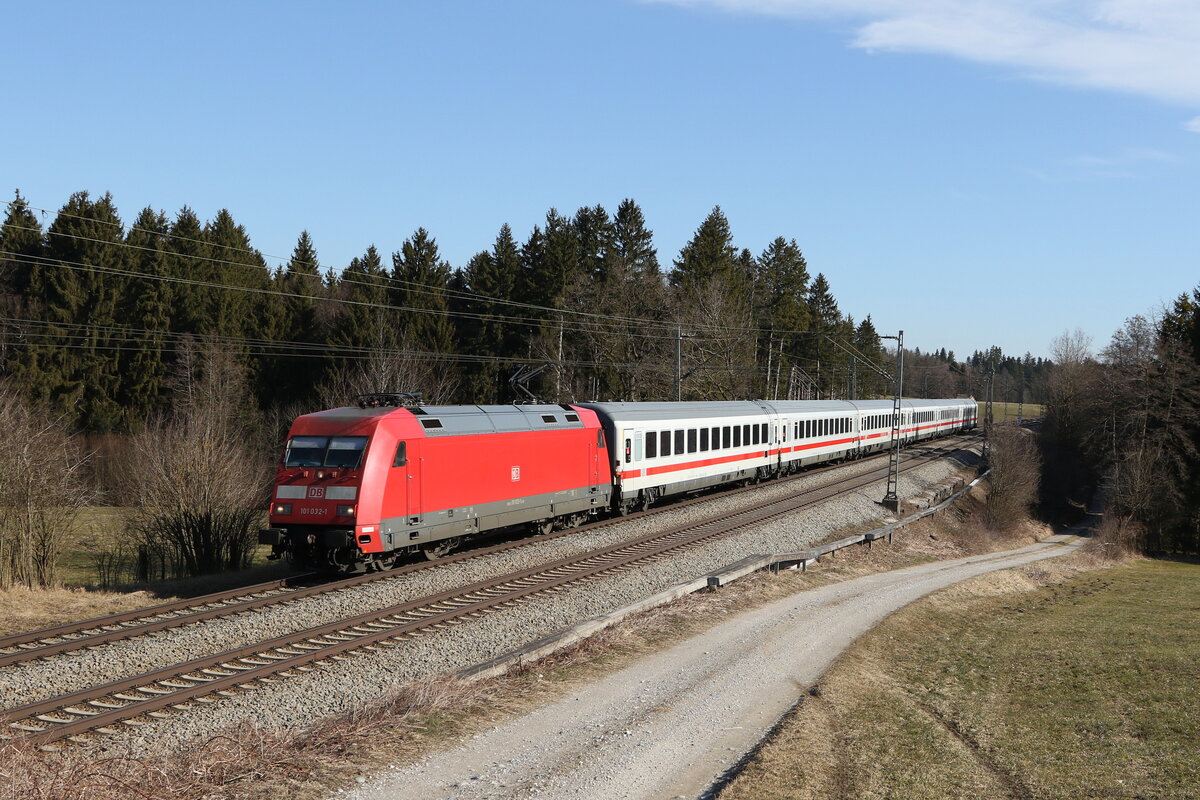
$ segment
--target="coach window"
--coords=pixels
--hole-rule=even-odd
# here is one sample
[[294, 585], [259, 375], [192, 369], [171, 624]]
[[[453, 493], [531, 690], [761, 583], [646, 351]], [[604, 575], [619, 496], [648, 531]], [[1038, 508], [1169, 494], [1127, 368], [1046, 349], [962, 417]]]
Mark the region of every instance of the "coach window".
[[664, 431], [659, 433], [660, 439], [660, 452], [662, 456], [670, 456], [672, 452], [671, 447], [671, 433], [668, 431]]
[[709, 434], [710, 432], [708, 428], [702, 428], [700, 431], [700, 451], [709, 451]]
[[732, 445], [732, 434], [730, 426], [723, 426], [722, 431], [721, 440], [723, 448], [730, 448]]
[[721, 447], [721, 427], [713, 427], [711, 434], [711, 449], [715, 450]]
[[398, 444], [392, 467], [399, 467], [407, 465], [406, 448], [406, 441], [402, 441]]
[[748, 443], [751, 444], [759, 444], [760, 440], [760, 430], [758, 424], [751, 426], [751, 437]]
[[751, 443], [751, 426], [748, 424], [742, 426], [742, 442], [744, 446], [749, 446]]
[[741, 426], [733, 426], [733, 447], [740, 447], [742, 443], [742, 430]]
[[686, 431], [681, 429], [681, 430], [674, 431], [674, 451], [676, 455], [684, 454], [685, 450], [685, 441]]
[[657, 455], [657, 444], [658, 438], [656, 433], [652, 432], [646, 435], [645, 444], [646, 459], [655, 458]]
[[767, 423], [763, 423], [760, 425], [761, 429], [761, 441], [764, 443], [769, 443], [769, 426]]
[[697, 429], [690, 429], [687, 431], [688, 449], [688, 453], [693, 453], [697, 452], [697, 443], [698, 439], [697, 434]]

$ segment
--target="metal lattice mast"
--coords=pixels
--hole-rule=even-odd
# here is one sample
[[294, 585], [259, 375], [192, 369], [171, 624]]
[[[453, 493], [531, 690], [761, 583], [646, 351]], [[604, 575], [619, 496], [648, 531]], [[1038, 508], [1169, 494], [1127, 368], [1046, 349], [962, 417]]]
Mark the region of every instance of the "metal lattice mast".
[[988, 367], [984, 422], [984, 441], [982, 450], [983, 460], [986, 463], [990, 454], [990, 440], [993, 421], [994, 369], [994, 361], [989, 358]]
[[902, 329], [897, 337], [884, 336], [880, 338], [897, 339], [897, 360], [893, 406], [891, 444], [889, 455], [889, 463], [887, 487], [882, 503], [885, 507], [894, 512], [898, 512], [899, 508], [898, 489], [898, 470], [901, 439], [902, 410], [901, 405], [903, 385], [903, 332]]

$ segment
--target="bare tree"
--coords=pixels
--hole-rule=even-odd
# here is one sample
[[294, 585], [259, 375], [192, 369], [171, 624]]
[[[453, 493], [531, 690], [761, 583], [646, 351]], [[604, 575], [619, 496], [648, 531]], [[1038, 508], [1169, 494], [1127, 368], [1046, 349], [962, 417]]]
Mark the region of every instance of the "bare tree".
[[177, 576], [194, 575], [247, 566], [255, 546], [254, 528], [266, 504], [269, 472], [242, 413], [246, 396], [243, 371], [233, 359], [214, 348], [202, 348], [185, 361], [174, 410], [131, 437], [130, 480], [136, 510], [128, 526], [141, 547], [142, 577], [149, 577], [151, 561], [161, 566], [153, 571]]
[[1065, 333], [1051, 342], [1051, 351], [1054, 367], [1048, 378], [1047, 415], [1052, 429], [1059, 440], [1074, 447], [1082, 448], [1092, 439], [1100, 382], [1100, 370], [1091, 353], [1091, 339], [1079, 328], [1072, 333]]
[[1041, 467], [1041, 459], [1034, 435], [1029, 431], [1014, 424], [1001, 424], [993, 427], [990, 457], [991, 472], [990, 486], [985, 513], [988, 526], [996, 530], [1009, 527], [1025, 518], [1038, 493]]
[[331, 408], [349, 405], [358, 394], [407, 391], [420, 392], [425, 404], [440, 404], [449, 402], [457, 391], [458, 381], [449, 361], [439, 354], [423, 352], [403, 343], [400, 348], [393, 350], [381, 349], [371, 351], [368, 357], [348, 361], [334, 371], [329, 379], [318, 388], [317, 395], [321, 408]]
[[58, 583], [57, 563], [64, 546], [74, 538], [80, 511], [91, 502], [94, 495], [85, 477], [85, 466], [89, 457], [69, 431], [64, 417], [29, 405], [12, 390], [3, 387], [0, 391], [0, 426], [5, 432], [5, 453], [0, 462], [0, 589], [19, 584], [30, 586], [49, 586]]
[[755, 374], [755, 337], [750, 331], [753, 327], [748, 303], [729, 291], [727, 285], [718, 279], [685, 290], [676, 318], [686, 331], [691, 331], [695, 336], [685, 344], [683, 372], [693, 372], [685, 384], [683, 394], [685, 398], [704, 400], [725, 400], [746, 399], [754, 396], [753, 385]]

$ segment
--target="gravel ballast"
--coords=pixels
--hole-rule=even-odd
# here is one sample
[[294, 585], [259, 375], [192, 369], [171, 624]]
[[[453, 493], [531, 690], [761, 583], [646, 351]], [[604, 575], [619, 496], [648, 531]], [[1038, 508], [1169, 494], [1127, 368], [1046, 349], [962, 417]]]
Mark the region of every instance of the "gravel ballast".
[[[384, 698], [408, 681], [482, 662], [589, 617], [627, 605], [688, 578], [703, 574], [755, 553], [798, 551], [842, 528], [883, 518], [877, 498], [883, 494], [883, 480], [870, 487], [637, 569], [588, 581], [549, 596], [371, 652], [361, 651], [352, 658], [199, 707], [171, 719], [141, 726], [124, 736], [97, 737], [94, 748], [138, 754], [180, 747], [202, 739], [229, 725], [250, 721], [269, 728], [301, 726]], [[0, 670], [0, 696], [8, 707], [222, 651], [569, 556], [725, 511], [761, 503], [829, 480], [827, 475], [811, 475], [791, 484], [768, 484], [752, 494], [723, 498], [638, 519], [594, 531], [582, 530], [554, 541], [464, 561], [295, 602]], [[900, 476], [899, 495], [909, 498], [946, 479], [962, 466], [945, 458]], [[840, 476], [876, 469], [878, 462], [846, 465], [836, 472]]]

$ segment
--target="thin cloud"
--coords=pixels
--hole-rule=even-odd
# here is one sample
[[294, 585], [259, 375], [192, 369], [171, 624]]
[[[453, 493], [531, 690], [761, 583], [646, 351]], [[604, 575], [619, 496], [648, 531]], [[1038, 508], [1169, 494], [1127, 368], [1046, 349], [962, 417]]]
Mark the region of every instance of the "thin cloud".
[[[788, 18], [816, 18], [853, 21], [858, 25], [853, 45], [870, 51], [925, 52], [1017, 68], [1027, 77], [1064, 84], [1127, 92], [1185, 105], [1200, 105], [1200, 3], [1190, 0], [948, 0], [646, 0], [694, 8], [707, 8]], [[1200, 125], [1198, 118], [1186, 124], [1190, 131]]]
[[1196, 117], [1184, 123], [1184, 128], [1189, 131], [1197, 133], [1200, 133], [1200, 117]]

